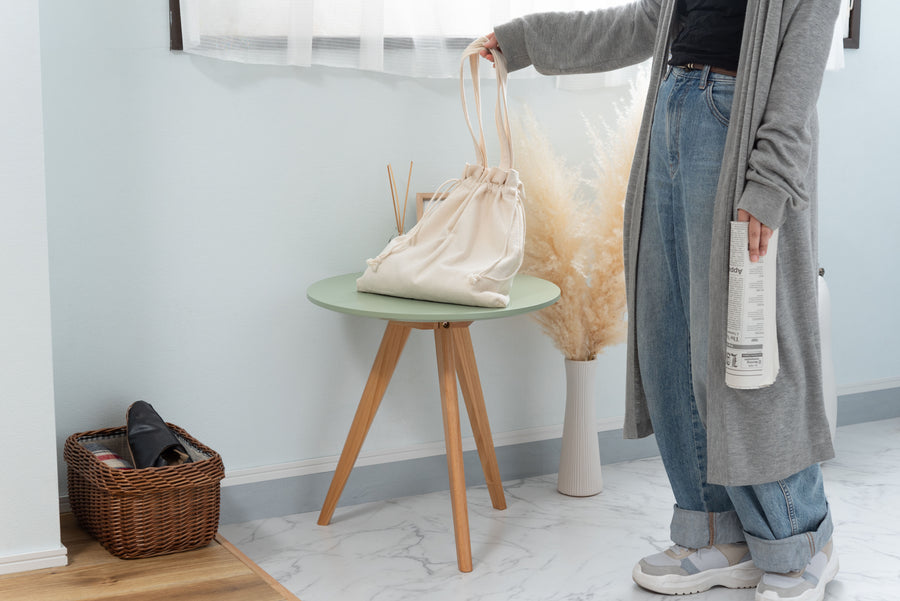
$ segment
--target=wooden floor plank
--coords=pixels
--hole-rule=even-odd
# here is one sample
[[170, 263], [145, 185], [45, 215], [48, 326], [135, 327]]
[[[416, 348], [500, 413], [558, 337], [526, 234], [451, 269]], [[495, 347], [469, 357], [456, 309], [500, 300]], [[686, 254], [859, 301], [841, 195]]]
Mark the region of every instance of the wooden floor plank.
[[262, 581], [253, 574], [249, 573], [243, 575], [217, 579], [208, 579], [204, 581], [173, 587], [164, 587], [154, 590], [145, 590], [114, 594], [95, 597], [96, 601], [262, 601], [285, 601], [285, 598]]
[[[142, 565], [148, 565], [164, 569], [169, 564], [178, 564], [183, 563], [183, 553], [179, 553], [136, 560], [126, 560], [115, 557], [94, 540], [72, 543], [64, 542], [69, 554], [69, 568], [87, 568], [93, 565], [106, 564], [113, 566], [122, 566], [122, 569], [129, 569], [136, 561], [140, 561]], [[213, 543], [203, 548], [190, 551], [192, 561], [203, 562], [214, 561], [216, 557], [223, 556], [222, 551], [217, 544]]]
[[188, 601], [300, 601], [220, 535], [207, 547], [191, 551], [138, 560], [123, 560], [112, 555], [80, 528], [71, 516], [64, 514], [61, 519], [62, 540], [68, 551], [69, 564], [64, 567], [0, 576], [0, 599], [22, 601]]
[[[160, 589], [186, 587], [192, 584], [209, 580], [212, 573], [217, 578], [225, 578], [253, 573], [223, 550], [222, 556], [216, 557], [180, 554], [156, 558], [93, 564], [83, 567], [51, 568], [38, 582], [25, 580], [9, 590], [12, 599], [32, 598], [43, 601], [42, 594], [48, 592], [61, 595], [69, 601], [91, 601], [117, 595], [121, 593], [135, 593], [141, 591], [156, 591]], [[166, 558], [176, 558], [181, 561], [157, 561]], [[0, 583], [0, 591], [4, 590]]]

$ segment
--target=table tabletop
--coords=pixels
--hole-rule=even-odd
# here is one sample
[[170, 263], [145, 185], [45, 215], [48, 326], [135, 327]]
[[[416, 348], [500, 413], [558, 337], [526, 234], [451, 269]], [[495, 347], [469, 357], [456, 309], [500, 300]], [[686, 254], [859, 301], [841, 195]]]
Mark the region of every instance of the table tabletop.
[[488, 308], [418, 300], [356, 291], [356, 280], [362, 273], [350, 273], [321, 280], [308, 287], [307, 296], [312, 303], [327, 309], [347, 314], [391, 320], [421, 323], [426, 322], [454, 322], [483, 320], [507, 317], [537, 310], [555, 303], [560, 298], [560, 290], [555, 284], [537, 277], [521, 274], [516, 275], [511, 288], [509, 305], [504, 308]]

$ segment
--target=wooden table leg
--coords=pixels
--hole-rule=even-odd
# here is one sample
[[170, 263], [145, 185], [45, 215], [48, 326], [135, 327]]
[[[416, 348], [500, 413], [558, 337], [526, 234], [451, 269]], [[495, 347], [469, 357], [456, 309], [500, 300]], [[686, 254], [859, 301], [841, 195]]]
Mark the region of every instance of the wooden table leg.
[[434, 330], [445, 437], [446, 450], [450, 483], [451, 500], [458, 564], [459, 570], [463, 572], [472, 572], [472, 561], [468, 522], [466, 493], [457, 390], [453, 336], [449, 327], [438, 327]]
[[411, 330], [409, 325], [396, 322], [388, 322], [384, 335], [348, 435], [318, 520], [318, 525], [327, 525], [330, 521], [339, 499], [360, 451], [362, 445], [386, 390]]
[[456, 369], [485, 478], [492, 504], [495, 509], [502, 510], [506, 508], [506, 503], [484, 400], [482, 388], [478, 372], [470, 334], [468, 326], [452, 329], [456, 362]]

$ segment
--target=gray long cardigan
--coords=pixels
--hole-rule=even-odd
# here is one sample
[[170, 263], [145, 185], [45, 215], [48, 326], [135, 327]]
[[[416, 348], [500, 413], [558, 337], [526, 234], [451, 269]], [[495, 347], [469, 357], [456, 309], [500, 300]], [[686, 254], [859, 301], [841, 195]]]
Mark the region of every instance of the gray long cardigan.
[[[816, 234], [817, 132], [816, 105], [839, 4], [839, 0], [749, 0], [733, 107], [716, 200], [711, 251], [708, 380], [706, 394], [698, 389], [698, 406], [708, 430], [709, 482], [734, 486], [777, 481], [834, 455], [824, 410], [817, 311], [817, 238]], [[642, 0], [628, 5], [585, 13], [546, 13], [527, 16], [496, 28], [495, 33], [511, 71], [533, 64], [541, 74], [559, 74], [607, 71], [653, 58], [650, 86], [626, 198], [624, 246], [629, 319], [628, 336], [625, 438], [637, 438], [652, 434], [635, 341], [635, 324], [641, 322], [634, 305], [637, 257], [650, 131], [658, 87], [666, 68], [670, 44], [680, 25], [673, 17], [676, 0]], [[758, 390], [734, 390], [724, 384], [724, 373], [729, 225], [740, 207], [770, 227], [780, 228], [778, 252], [777, 317], [780, 371], [774, 385]]]

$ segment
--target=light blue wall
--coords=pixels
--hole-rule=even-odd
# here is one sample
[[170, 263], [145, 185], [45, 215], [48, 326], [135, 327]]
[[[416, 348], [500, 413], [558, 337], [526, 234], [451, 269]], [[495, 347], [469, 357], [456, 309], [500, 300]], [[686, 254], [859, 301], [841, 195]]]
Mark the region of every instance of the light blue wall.
[[900, 376], [895, 344], [900, 331], [900, 317], [896, 308], [900, 292], [900, 282], [896, 262], [900, 257], [900, 236], [896, 233], [900, 219], [900, 186], [898, 182], [900, 159], [900, 114], [897, 109], [900, 96], [900, 81], [889, 69], [900, 61], [900, 49], [896, 42], [896, 25], [900, 20], [900, 3], [871, 0], [862, 4], [861, 49], [845, 51], [846, 69], [826, 74], [819, 105], [821, 125], [820, 168], [820, 260], [825, 268], [833, 303], [835, 369], [838, 387]]
[[[230, 470], [336, 455], [340, 449], [383, 328], [382, 323], [329, 313], [306, 302], [305, 287], [322, 277], [357, 270], [388, 241], [393, 223], [384, 165], [416, 162], [412, 189], [426, 192], [459, 173], [472, 152], [459, 107], [455, 80], [418, 80], [352, 71], [263, 67], [229, 63], [168, 52], [167, 3], [142, 0], [42, 0], [41, 13], [55, 376], [59, 435], [123, 423], [126, 404], [141, 397], [220, 452]], [[838, 385], [900, 376], [888, 348], [888, 333], [898, 332], [898, 317], [888, 304], [900, 291], [890, 273], [898, 248], [889, 211], [896, 217], [896, 192], [885, 167], [897, 162], [896, 117], [886, 108], [894, 95], [884, 93], [886, 72], [873, 73], [892, 49], [878, 29], [897, 19], [898, 7], [873, 2], [863, 27], [864, 50], [849, 54], [847, 72], [828, 75], [823, 101], [823, 175], [822, 248], [834, 299]], [[565, 373], [560, 355], [527, 317], [477, 325], [473, 333], [493, 430], [502, 433], [561, 424]], [[366, 445], [366, 450], [391, 449], [442, 440], [432, 341], [423, 333], [414, 333]], [[573, 93], [557, 90], [552, 79], [515, 80], [511, 87], [515, 110], [526, 102], [573, 161], [589, 160], [580, 113], [605, 114], [624, 89]], [[600, 418], [622, 414], [624, 352], [617, 346], [602, 357]], [[853, 126], [845, 125], [842, 110], [848, 103], [863, 107]]]

